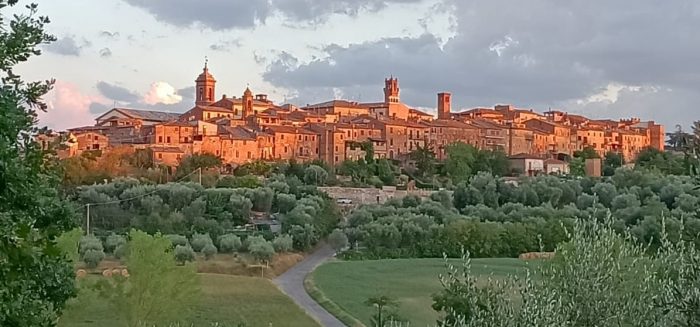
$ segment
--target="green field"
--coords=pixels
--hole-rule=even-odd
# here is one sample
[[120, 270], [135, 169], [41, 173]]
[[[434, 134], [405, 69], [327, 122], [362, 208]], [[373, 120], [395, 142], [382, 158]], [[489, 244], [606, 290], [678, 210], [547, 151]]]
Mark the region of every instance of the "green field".
[[[410, 321], [412, 326], [421, 327], [435, 324], [438, 314], [431, 309], [432, 300], [431, 295], [441, 291], [441, 286], [437, 276], [445, 272], [444, 259], [400, 259], [394, 260], [359, 261], [336, 261], [327, 263], [316, 269], [312, 276], [313, 282], [324, 295], [343, 310], [368, 325], [373, 310], [362, 303], [371, 296], [386, 295], [397, 299], [400, 304], [399, 312], [400, 316]], [[472, 259], [472, 273], [487, 276], [491, 274], [495, 277], [517, 274], [521, 274], [525, 271], [526, 263], [517, 259]], [[453, 264], [460, 265], [462, 260], [453, 260]]]
[[[235, 327], [237, 323], [244, 322], [249, 327], [313, 327], [319, 325], [268, 280], [259, 278], [211, 274], [200, 274], [202, 285], [202, 292], [198, 306], [194, 309], [194, 313], [191, 318], [184, 326], [209, 327], [211, 323], [217, 322], [225, 326]], [[109, 307], [98, 300], [88, 301], [88, 305], [73, 306], [66, 312], [59, 325], [61, 327], [120, 327], [124, 326], [123, 320], [111, 311]]]

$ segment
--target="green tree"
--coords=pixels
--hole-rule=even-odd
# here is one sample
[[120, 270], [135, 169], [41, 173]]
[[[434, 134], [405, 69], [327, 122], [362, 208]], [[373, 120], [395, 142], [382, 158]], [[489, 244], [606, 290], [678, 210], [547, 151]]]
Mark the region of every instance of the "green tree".
[[75, 295], [74, 274], [69, 261], [56, 245], [56, 238], [73, 227], [73, 214], [67, 205], [61, 201], [57, 190], [60, 181], [57, 174], [55, 157], [47, 157], [34, 141], [37, 112], [46, 110], [47, 106], [41, 99], [52, 87], [53, 81], [26, 83], [14, 70], [14, 66], [27, 61], [30, 57], [40, 55], [39, 47], [56, 39], [43, 31], [49, 20], [46, 16], [38, 16], [36, 4], [27, 5], [27, 13], [12, 8], [17, 4], [17, 0], [0, 0], [0, 113], [0, 326], [54, 326], [67, 300]]
[[182, 159], [177, 169], [176, 175], [176, 179], [180, 179], [190, 174], [199, 169], [205, 170], [211, 168], [216, 168], [221, 167], [221, 160], [219, 157], [212, 154], [204, 153], [206, 154], [195, 154], [188, 156]]
[[597, 152], [593, 147], [588, 146], [580, 150], [574, 151], [574, 152], [573, 156], [576, 158], [580, 158], [584, 160], [589, 159], [600, 158], [600, 156]]
[[346, 235], [343, 231], [339, 229], [335, 229], [328, 237], [328, 241], [333, 249], [337, 252], [345, 248], [348, 244], [348, 239]]
[[397, 308], [399, 304], [396, 300], [388, 296], [382, 295], [383, 296], [370, 297], [365, 301], [365, 305], [372, 307], [376, 309], [376, 313], [373, 314], [371, 319], [372, 327], [386, 327], [391, 325], [389, 324], [399, 321], [398, 317], [392, 310]]
[[320, 166], [315, 165], [311, 165], [304, 170], [304, 181], [308, 184], [320, 186], [321, 185], [325, 185], [326, 181], [328, 178], [328, 172]]
[[190, 311], [199, 293], [199, 283], [194, 264], [178, 266], [174, 254], [171, 250], [171, 241], [160, 235], [152, 236], [133, 229], [130, 233], [129, 252], [126, 259], [130, 277], [115, 277], [101, 280], [98, 285], [101, 294], [111, 306], [112, 310], [125, 319], [128, 327], [135, 327], [145, 325], [158, 325], [178, 321]]
[[476, 158], [478, 150], [472, 146], [459, 142], [451, 144], [446, 147], [447, 159], [444, 166], [445, 172], [452, 180], [453, 183], [466, 182], [473, 173], [473, 168]]
[[410, 158], [415, 161], [418, 174], [423, 177], [432, 176], [435, 171], [436, 157], [434, 152], [428, 145], [421, 147], [419, 144], [409, 155]]
[[605, 154], [603, 165], [603, 176], [610, 176], [614, 175], [616, 169], [620, 167], [624, 164], [624, 159], [621, 153], [615, 152], [610, 151]]

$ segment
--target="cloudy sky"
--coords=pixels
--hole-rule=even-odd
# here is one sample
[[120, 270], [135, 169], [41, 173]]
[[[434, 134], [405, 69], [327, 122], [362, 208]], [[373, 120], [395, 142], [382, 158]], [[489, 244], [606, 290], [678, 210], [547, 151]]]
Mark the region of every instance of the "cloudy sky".
[[337, 98], [362, 101], [382, 100], [383, 78], [392, 75], [399, 77], [403, 102], [434, 111], [437, 91], [452, 91], [455, 110], [506, 103], [543, 112], [551, 108], [602, 118], [638, 117], [665, 123], [668, 129], [700, 119], [700, 66], [700, 0], [567, 0], [331, 0], [37, 0], [41, 12], [52, 19], [49, 29], [59, 40], [45, 47], [43, 55], [20, 67], [26, 77], [34, 79], [57, 78], [56, 88], [46, 99], [52, 109], [41, 117], [41, 123], [57, 129], [93, 123], [94, 117], [114, 105], [182, 112], [193, 106], [193, 81], [201, 71], [206, 55], [209, 59], [209, 67], [218, 81], [217, 95], [240, 96], [248, 84], [255, 93], [267, 93], [275, 102], [302, 105]]

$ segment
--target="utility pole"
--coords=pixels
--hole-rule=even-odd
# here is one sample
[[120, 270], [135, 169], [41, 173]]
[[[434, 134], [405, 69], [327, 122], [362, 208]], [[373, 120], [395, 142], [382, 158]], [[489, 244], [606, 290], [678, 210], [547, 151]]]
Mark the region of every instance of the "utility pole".
[[87, 235], [90, 235], [90, 206], [89, 202], [86, 206], [86, 231]]

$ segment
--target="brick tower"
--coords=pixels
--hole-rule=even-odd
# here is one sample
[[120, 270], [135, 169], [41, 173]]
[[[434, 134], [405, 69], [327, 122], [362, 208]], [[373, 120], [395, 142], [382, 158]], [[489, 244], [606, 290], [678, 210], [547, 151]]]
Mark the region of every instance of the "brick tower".
[[242, 104], [243, 110], [242, 112], [243, 118], [250, 116], [253, 114], [253, 94], [251, 90], [250, 90], [248, 86], [244, 92], [242, 99]]
[[438, 93], [438, 106], [437, 110], [438, 114], [438, 119], [451, 119], [451, 94], [447, 92]]
[[205, 65], [202, 73], [198, 77], [195, 81], [196, 83], [196, 98], [195, 105], [201, 105], [206, 106], [211, 104], [215, 102], [215, 91], [216, 81], [213, 76], [209, 73], [208, 66], [208, 60], [205, 60]]
[[398, 79], [392, 76], [388, 79], [385, 79], [385, 86], [384, 90], [385, 98], [385, 103], [400, 103], [399, 92], [399, 88]]

